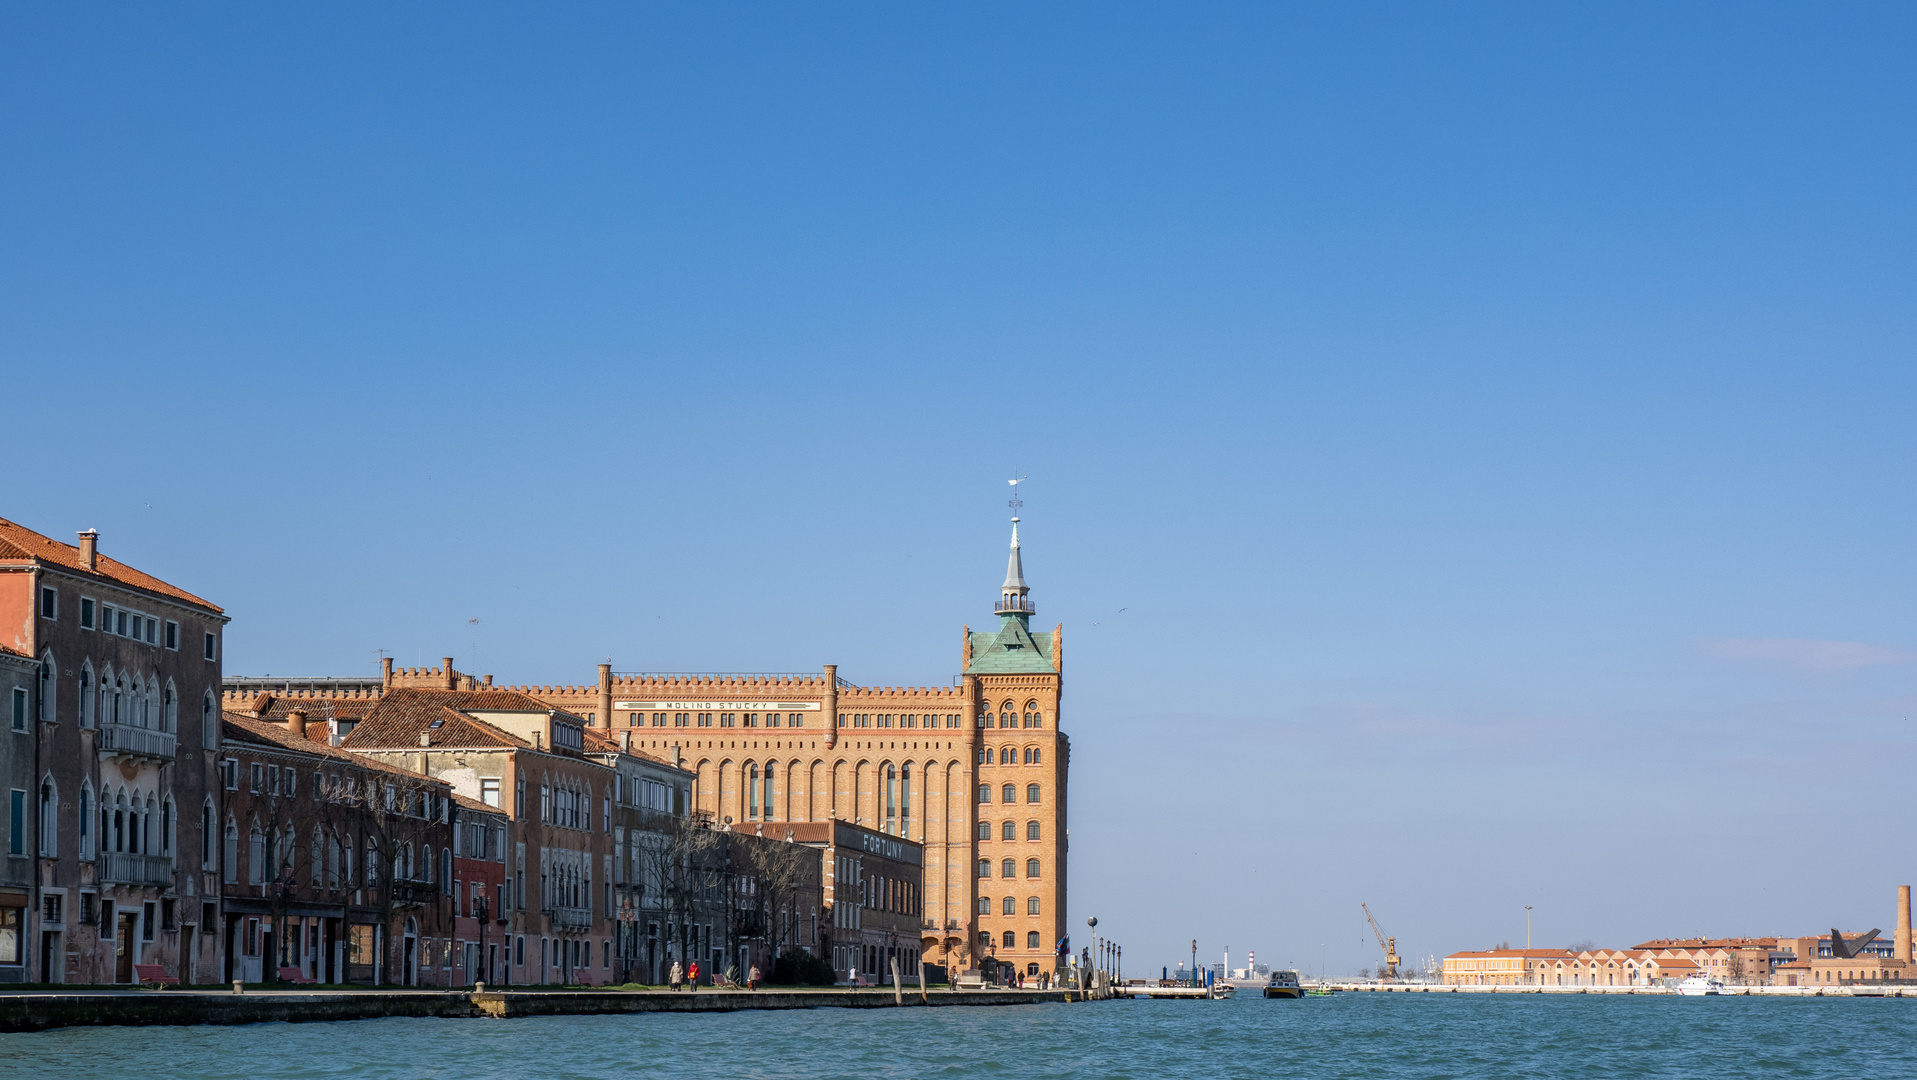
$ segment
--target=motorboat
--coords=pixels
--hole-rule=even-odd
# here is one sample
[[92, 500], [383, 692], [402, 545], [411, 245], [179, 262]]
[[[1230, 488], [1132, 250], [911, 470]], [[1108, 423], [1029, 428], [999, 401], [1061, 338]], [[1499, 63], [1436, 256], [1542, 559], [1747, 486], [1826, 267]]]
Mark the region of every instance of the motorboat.
[[1263, 989], [1263, 996], [1268, 999], [1278, 998], [1287, 999], [1295, 999], [1305, 997], [1305, 991], [1295, 970], [1274, 970], [1271, 974], [1268, 982]]
[[1677, 994], [1683, 996], [1716, 996], [1723, 993], [1725, 984], [1720, 980], [1699, 974], [1690, 976], [1678, 982], [1675, 989]]

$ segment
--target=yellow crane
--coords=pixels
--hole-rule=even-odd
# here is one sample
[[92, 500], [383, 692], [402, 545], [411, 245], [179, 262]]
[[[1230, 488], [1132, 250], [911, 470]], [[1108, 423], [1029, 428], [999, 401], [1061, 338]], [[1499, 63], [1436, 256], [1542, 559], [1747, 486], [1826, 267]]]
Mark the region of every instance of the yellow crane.
[[1393, 981], [1397, 979], [1400, 960], [1395, 949], [1395, 938], [1386, 934], [1369, 911], [1367, 903], [1361, 902], [1361, 907], [1384, 955], [1384, 963], [1380, 970], [1380, 981]]

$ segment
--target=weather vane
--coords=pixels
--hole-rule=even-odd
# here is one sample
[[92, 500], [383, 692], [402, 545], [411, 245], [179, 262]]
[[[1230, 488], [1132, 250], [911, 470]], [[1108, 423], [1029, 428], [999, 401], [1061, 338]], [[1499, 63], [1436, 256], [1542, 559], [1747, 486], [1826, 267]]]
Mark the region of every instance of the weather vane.
[[1022, 476], [1008, 481], [1013, 495], [1008, 501], [1008, 506], [1014, 511], [1015, 519], [1018, 512], [1023, 505], [1023, 501], [1019, 496], [1018, 485], [1028, 478]]

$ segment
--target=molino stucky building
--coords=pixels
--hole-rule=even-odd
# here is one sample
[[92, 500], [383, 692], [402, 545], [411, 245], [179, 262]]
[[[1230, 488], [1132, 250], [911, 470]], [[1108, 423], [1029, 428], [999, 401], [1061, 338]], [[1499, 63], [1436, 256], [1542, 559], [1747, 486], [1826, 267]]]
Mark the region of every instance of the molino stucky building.
[[843, 820], [924, 844], [921, 937], [914, 945], [928, 962], [974, 966], [987, 957], [1032, 974], [1051, 968], [1065, 934], [1069, 741], [1061, 728], [1062, 626], [1034, 633], [1035, 606], [1023, 574], [1016, 517], [1005, 578], [994, 612], [999, 624], [990, 631], [963, 630], [958, 685], [933, 687], [871, 687], [849, 684], [828, 664], [818, 676], [727, 674], [615, 673], [602, 664], [596, 686], [518, 688], [524, 692], [613, 729], [633, 729], [633, 749], [679, 762], [696, 773], [695, 805], [723, 825], [777, 836], [779, 823]]
[[[722, 826], [778, 837], [781, 823], [844, 821], [924, 845], [919, 941], [835, 942], [916, 951], [926, 961], [969, 967], [989, 958], [1029, 973], [1051, 969], [1066, 933], [1069, 740], [1061, 729], [1062, 626], [1034, 633], [1035, 608], [1023, 572], [1015, 517], [1007, 573], [995, 608], [996, 630], [963, 632], [957, 685], [922, 687], [861, 687], [838, 677], [835, 664], [818, 674], [618, 673], [601, 664], [595, 684], [511, 688], [580, 717], [640, 753], [674, 762], [695, 773], [694, 805]], [[278, 696], [327, 698], [334, 707], [368, 707], [388, 689], [413, 686], [485, 692], [492, 681], [458, 673], [449, 657], [441, 668], [385, 669], [378, 680], [327, 680], [324, 687], [277, 689]]]

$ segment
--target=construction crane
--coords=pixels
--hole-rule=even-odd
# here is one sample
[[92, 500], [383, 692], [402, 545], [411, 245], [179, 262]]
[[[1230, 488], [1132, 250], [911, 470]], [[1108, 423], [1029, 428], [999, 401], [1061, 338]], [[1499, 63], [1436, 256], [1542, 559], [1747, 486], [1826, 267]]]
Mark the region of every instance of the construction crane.
[[1367, 904], [1361, 902], [1361, 907], [1384, 955], [1384, 962], [1379, 971], [1380, 981], [1394, 981], [1398, 978], [1399, 958], [1395, 949], [1395, 938], [1386, 934], [1369, 911]]

